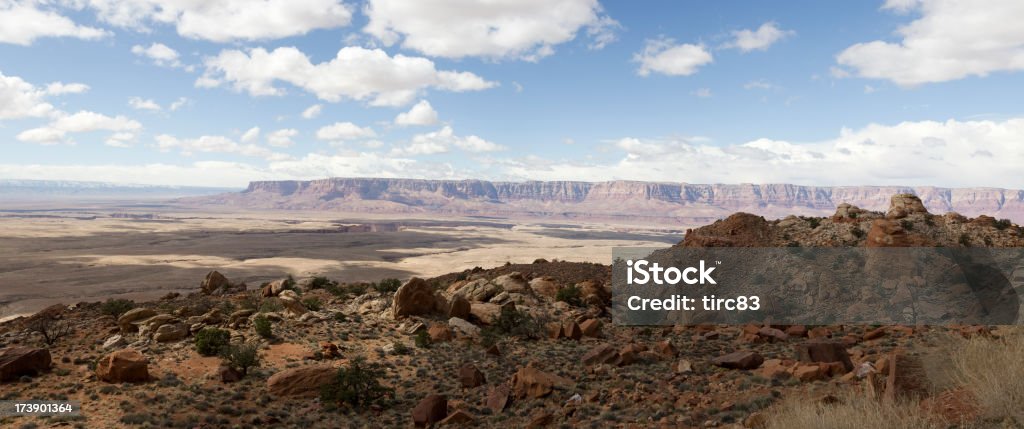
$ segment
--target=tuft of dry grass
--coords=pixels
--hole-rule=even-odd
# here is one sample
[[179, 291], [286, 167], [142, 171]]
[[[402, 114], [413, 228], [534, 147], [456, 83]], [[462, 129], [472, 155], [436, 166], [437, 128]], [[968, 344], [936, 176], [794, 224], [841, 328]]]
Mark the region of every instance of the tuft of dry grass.
[[875, 400], [858, 391], [851, 391], [837, 400], [826, 403], [809, 398], [792, 398], [782, 403], [769, 412], [767, 429], [818, 429], [822, 428], [839, 429], [888, 428], [897, 429], [937, 429], [948, 427], [933, 416], [924, 413], [916, 401], [889, 403]]
[[1024, 401], [1024, 332], [1016, 331], [999, 339], [976, 337], [966, 341], [953, 351], [953, 361], [957, 380], [963, 387], [974, 395], [984, 418], [1001, 420], [1009, 418], [1024, 423], [1024, 409], [1021, 405]]

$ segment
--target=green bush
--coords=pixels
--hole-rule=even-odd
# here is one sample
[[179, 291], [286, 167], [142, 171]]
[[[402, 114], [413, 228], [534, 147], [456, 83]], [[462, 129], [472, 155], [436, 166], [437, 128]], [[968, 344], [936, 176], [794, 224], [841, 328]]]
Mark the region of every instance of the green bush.
[[331, 280], [326, 277], [319, 276], [313, 278], [310, 282], [308, 288], [312, 290], [315, 289], [327, 289], [332, 286], [337, 286], [337, 282]]
[[270, 338], [273, 336], [272, 329], [272, 325], [270, 320], [266, 317], [262, 315], [257, 315], [253, 320], [254, 326], [257, 334], [264, 338]]
[[311, 311], [320, 311], [322, 308], [322, 303], [320, 299], [315, 297], [311, 297], [303, 300], [302, 302], [305, 307]]
[[565, 302], [573, 306], [578, 306], [582, 305], [581, 297], [582, 291], [575, 284], [558, 290], [555, 300]]
[[384, 279], [379, 282], [374, 284], [374, 289], [381, 293], [394, 293], [401, 287], [402, 283], [399, 279], [389, 278], [388, 279]]
[[491, 326], [499, 333], [509, 336], [514, 336], [527, 339], [538, 339], [545, 331], [544, 326], [531, 315], [526, 312], [506, 306], [501, 309], [500, 315], [493, 320]]
[[267, 298], [262, 301], [259, 308], [259, 313], [279, 312], [284, 310], [283, 305], [278, 298], [274, 297], [270, 297], [272, 298]]
[[417, 348], [429, 348], [431, 345], [431, 338], [426, 330], [421, 330], [417, 332], [415, 339], [415, 344]]
[[407, 355], [411, 353], [411, 349], [403, 343], [399, 341], [395, 341], [393, 344], [393, 353], [396, 355]]
[[197, 352], [204, 356], [218, 356], [222, 351], [230, 342], [230, 331], [220, 329], [207, 327], [198, 332], [195, 337], [195, 341]]
[[1012, 221], [1009, 219], [1002, 219], [995, 221], [994, 226], [994, 227], [1000, 230], [1004, 230], [1012, 226]]
[[222, 349], [221, 356], [227, 365], [240, 371], [243, 375], [247, 374], [249, 369], [260, 365], [260, 358], [257, 345], [248, 343], [239, 345], [229, 345]]
[[101, 305], [101, 314], [107, 315], [118, 318], [126, 312], [135, 308], [135, 304], [132, 300], [118, 299], [109, 299]]
[[393, 396], [393, 390], [382, 385], [380, 381], [387, 373], [377, 364], [367, 364], [364, 358], [358, 357], [347, 366], [339, 369], [332, 380], [322, 386], [320, 396], [323, 403], [328, 404], [347, 405], [356, 409], [365, 409], [374, 404], [382, 404], [386, 398]]

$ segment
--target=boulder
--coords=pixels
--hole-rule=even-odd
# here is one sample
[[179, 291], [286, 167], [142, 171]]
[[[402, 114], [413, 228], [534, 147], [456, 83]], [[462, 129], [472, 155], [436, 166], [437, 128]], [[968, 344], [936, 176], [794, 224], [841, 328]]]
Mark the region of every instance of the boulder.
[[460, 367], [458, 376], [460, 384], [465, 388], [474, 388], [486, 383], [486, 377], [476, 366], [468, 362]]
[[489, 303], [473, 303], [471, 307], [471, 315], [482, 324], [489, 325], [500, 316], [502, 306], [497, 304]]
[[314, 396], [318, 395], [322, 386], [334, 379], [339, 369], [331, 365], [313, 365], [309, 366], [287, 369], [274, 374], [267, 381], [267, 389], [270, 394], [278, 396]]
[[242, 373], [228, 365], [222, 365], [217, 369], [217, 374], [220, 379], [223, 383], [230, 383], [240, 381], [244, 375]]
[[427, 427], [439, 422], [446, 418], [448, 414], [447, 409], [447, 399], [444, 395], [431, 394], [419, 402], [412, 410], [412, 416], [413, 422], [416, 427]]
[[795, 346], [795, 352], [798, 360], [802, 362], [811, 363], [826, 363], [837, 362], [841, 363], [847, 372], [852, 371], [854, 367], [845, 346], [841, 342], [828, 340], [811, 340]]
[[450, 327], [463, 334], [471, 337], [475, 337], [480, 335], [481, 329], [469, 322], [463, 319], [455, 317], [449, 319], [448, 323]]
[[450, 318], [454, 317], [462, 319], [468, 319], [471, 313], [471, 304], [463, 295], [453, 295], [448, 304], [448, 312], [447, 316]]
[[913, 214], [928, 214], [927, 210], [918, 196], [904, 193], [891, 196], [890, 207], [885, 216], [890, 219], [898, 219], [906, 217]]
[[287, 289], [286, 286], [288, 282], [287, 279], [280, 279], [269, 283], [261, 289], [260, 293], [262, 297], [272, 297], [280, 295], [283, 291]]
[[525, 278], [518, 272], [515, 272], [498, 277], [491, 281], [505, 292], [510, 293], [523, 293], [529, 291], [529, 285]]
[[489, 389], [486, 401], [486, 406], [495, 414], [500, 413], [505, 410], [511, 401], [511, 390], [507, 385], [502, 384]]
[[201, 283], [200, 287], [201, 289], [201, 293], [205, 295], [219, 295], [231, 290], [231, 284], [227, 278], [217, 271], [210, 271]]
[[158, 328], [153, 336], [153, 339], [158, 342], [169, 342], [180, 341], [189, 335], [189, 326], [183, 323], [175, 323], [163, 324]]
[[435, 293], [433, 287], [424, 280], [415, 276], [399, 288], [394, 294], [392, 306], [392, 314], [395, 319], [406, 316], [426, 315], [436, 311], [438, 298]]
[[105, 340], [102, 346], [102, 350], [111, 350], [121, 348], [127, 345], [128, 343], [122, 335], [115, 335]]
[[148, 308], [136, 308], [126, 312], [121, 316], [119, 317], [117, 323], [123, 333], [137, 332], [138, 328], [135, 322], [136, 322], [151, 318], [157, 315], [157, 312]]
[[99, 380], [111, 383], [141, 383], [149, 380], [148, 363], [146, 359], [139, 351], [131, 349], [127, 349], [114, 352], [100, 359], [96, 367], [96, 375]]
[[659, 342], [655, 345], [655, 349], [658, 354], [666, 358], [675, 358], [678, 353], [677, 349], [673, 345], [670, 340], [666, 340]]
[[581, 329], [584, 336], [591, 337], [596, 337], [600, 336], [600, 331], [602, 326], [602, 322], [598, 319], [587, 319], [579, 325]]
[[555, 388], [565, 388], [571, 386], [572, 381], [554, 374], [546, 373], [529, 365], [525, 367], [520, 368], [512, 378], [513, 391], [516, 397], [521, 398], [540, 398], [548, 396], [553, 392]]
[[428, 334], [432, 342], [444, 342], [452, 340], [452, 335], [451, 330], [447, 325], [436, 324], [429, 327]]
[[485, 279], [477, 279], [466, 284], [455, 293], [464, 297], [473, 302], [486, 302], [503, 291], [502, 287]]
[[582, 363], [586, 366], [601, 364], [618, 365], [619, 361], [619, 353], [614, 347], [609, 344], [602, 344], [593, 348], [583, 355], [582, 359]]
[[50, 353], [47, 349], [26, 347], [11, 347], [0, 350], [0, 382], [4, 382], [16, 380], [22, 376], [33, 376], [45, 372], [49, 370], [52, 362]]
[[564, 324], [563, 329], [564, 336], [573, 340], [579, 341], [583, 336], [583, 332], [580, 326], [574, 321], [569, 321]]
[[555, 299], [560, 288], [553, 277], [538, 277], [530, 281], [529, 284], [530, 289], [535, 293], [541, 296], [547, 297], [551, 299]]
[[280, 301], [285, 309], [293, 316], [299, 317], [305, 314], [309, 311], [300, 300], [300, 298], [296, 292], [292, 290], [285, 290], [278, 295]]
[[711, 359], [712, 363], [717, 366], [730, 369], [740, 369], [747, 370], [756, 368], [761, 365], [764, 361], [763, 357], [754, 351], [738, 351]]
[[447, 417], [439, 422], [439, 425], [443, 426], [450, 425], [464, 425], [471, 424], [475, 422], [475, 417], [465, 411], [461, 410], [456, 410]]
[[602, 282], [591, 280], [586, 280], [575, 285], [580, 290], [583, 301], [589, 305], [600, 307], [605, 307], [611, 304], [611, 291], [605, 288]]

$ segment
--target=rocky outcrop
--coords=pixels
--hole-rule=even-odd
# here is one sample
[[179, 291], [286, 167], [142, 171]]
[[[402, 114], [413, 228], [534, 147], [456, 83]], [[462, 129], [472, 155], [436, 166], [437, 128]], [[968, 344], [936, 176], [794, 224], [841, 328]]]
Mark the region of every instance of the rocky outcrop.
[[48, 349], [24, 347], [11, 347], [0, 350], [0, 382], [12, 381], [22, 376], [33, 376], [49, 370], [51, 365], [51, 356]]
[[437, 294], [432, 286], [422, 279], [414, 277], [399, 288], [395, 293], [392, 306], [392, 314], [394, 318], [398, 318], [406, 316], [424, 315], [432, 313], [447, 304], [446, 301]]
[[278, 396], [313, 396], [319, 393], [322, 386], [331, 381], [338, 370], [332, 365], [315, 365], [303, 367], [287, 369], [274, 374], [267, 381], [267, 389], [270, 394]]
[[229, 204], [248, 207], [288, 209], [313, 209], [387, 213], [441, 212], [446, 214], [556, 216], [563, 218], [636, 220], [637, 216], [664, 223], [702, 224], [738, 211], [749, 212], [772, 219], [792, 214], [826, 216], [833, 213], [841, 203], [846, 203], [868, 210], [881, 211], [887, 208], [893, 194], [913, 194], [919, 196], [923, 206], [933, 213], [956, 211], [969, 216], [976, 216], [983, 213], [1024, 223], [1024, 191], [992, 188], [952, 188], [885, 186], [854, 186], [824, 187], [783, 184], [762, 184], [716, 185], [633, 181], [586, 182], [564, 181], [493, 182], [478, 180], [435, 180], [348, 178], [332, 178], [309, 181], [272, 181], [252, 182], [242, 193], [190, 198], [182, 201], [200, 204]]
[[148, 364], [146, 358], [139, 352], [135, 350], [127, 349], [114, 352], [106, 356], [99, 361], [96, 368], [96, 375], [99, 380], [111, 383], [139, 383], [149, 381]]

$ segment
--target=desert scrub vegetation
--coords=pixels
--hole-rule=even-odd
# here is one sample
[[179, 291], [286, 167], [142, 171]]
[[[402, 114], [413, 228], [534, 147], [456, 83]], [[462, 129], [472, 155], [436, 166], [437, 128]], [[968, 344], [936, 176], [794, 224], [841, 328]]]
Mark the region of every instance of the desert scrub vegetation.
[[859, 391], [852, 391], [847, 394], [829, 401], [822, 401], [804, 397], [793, 397], [784, 401], [778, 406], [768, 411], [768, 423], [765, 429], [817, 429], [821, 428], [838, 429], [886, 428], [895, 429], [946, 429], [949, 425], [923, 412], [917, 402], [889, 402], [876, 400]]
[[124, 299], [108, 299], [101, 305], [100, 310], [102, 314], [111, 316], [115, 318], [118, 318], [126, 312], [135, 308], [135, 304], [133, 301]]
[[261, 360], [257, 345], [249, 343], [237, 345], [229, 345], [223, 348], [220, 354], [225, 363], [231, 367], [238, 370], [243, 376], [248, 374], [250, 368], [259, 367]]
[[197, 352], [201, 355], [206, 356], [216, 356], [220, 354], [225, 347], [229, 344], [230, 338], [230, 333], [226, 330], [207, 327], [198, 332], [195, 336], [195, 343]]
[[572, 306], [581, 306], [582, 302], [581, 297], [582, 293], [581, 289], [574, 285], [572, 285], [559, 289], [556, 294], [556, 300], [559, 301], [564, 302]]
[[320, 393], [321, 401], [325, 404], [332, 404], [337, 406], [346, 405], [358, 410], [366, 409], [373, 405], [381, 405], [388, 398], [393, 397], [395, 391], [381, 384], [380, 380], [386, 376], [385, 370], [377, 364], [368, 364], [362, 357], [352, 360], [347, 367], [339, 368], [333, 379], [322, 387]]
[[994, 339], [977, 336], [964, 342], [956, 347], [953, 352], [954, 380], [974, 396], [981, 413], [981, 417], [987, 421], [1007, 421], [1014, 424], [1006, 427], [1024, 427], [1024, 360], [1024, 331], [1017, 329], [1010, 334], [998, 339]]
[[271, 321], [265, 316], [261, 314], [256, 316], [253, 320], [255, 330], [259, 336], [263, 337], [268, 339], [273, 337], [272, 326]]

